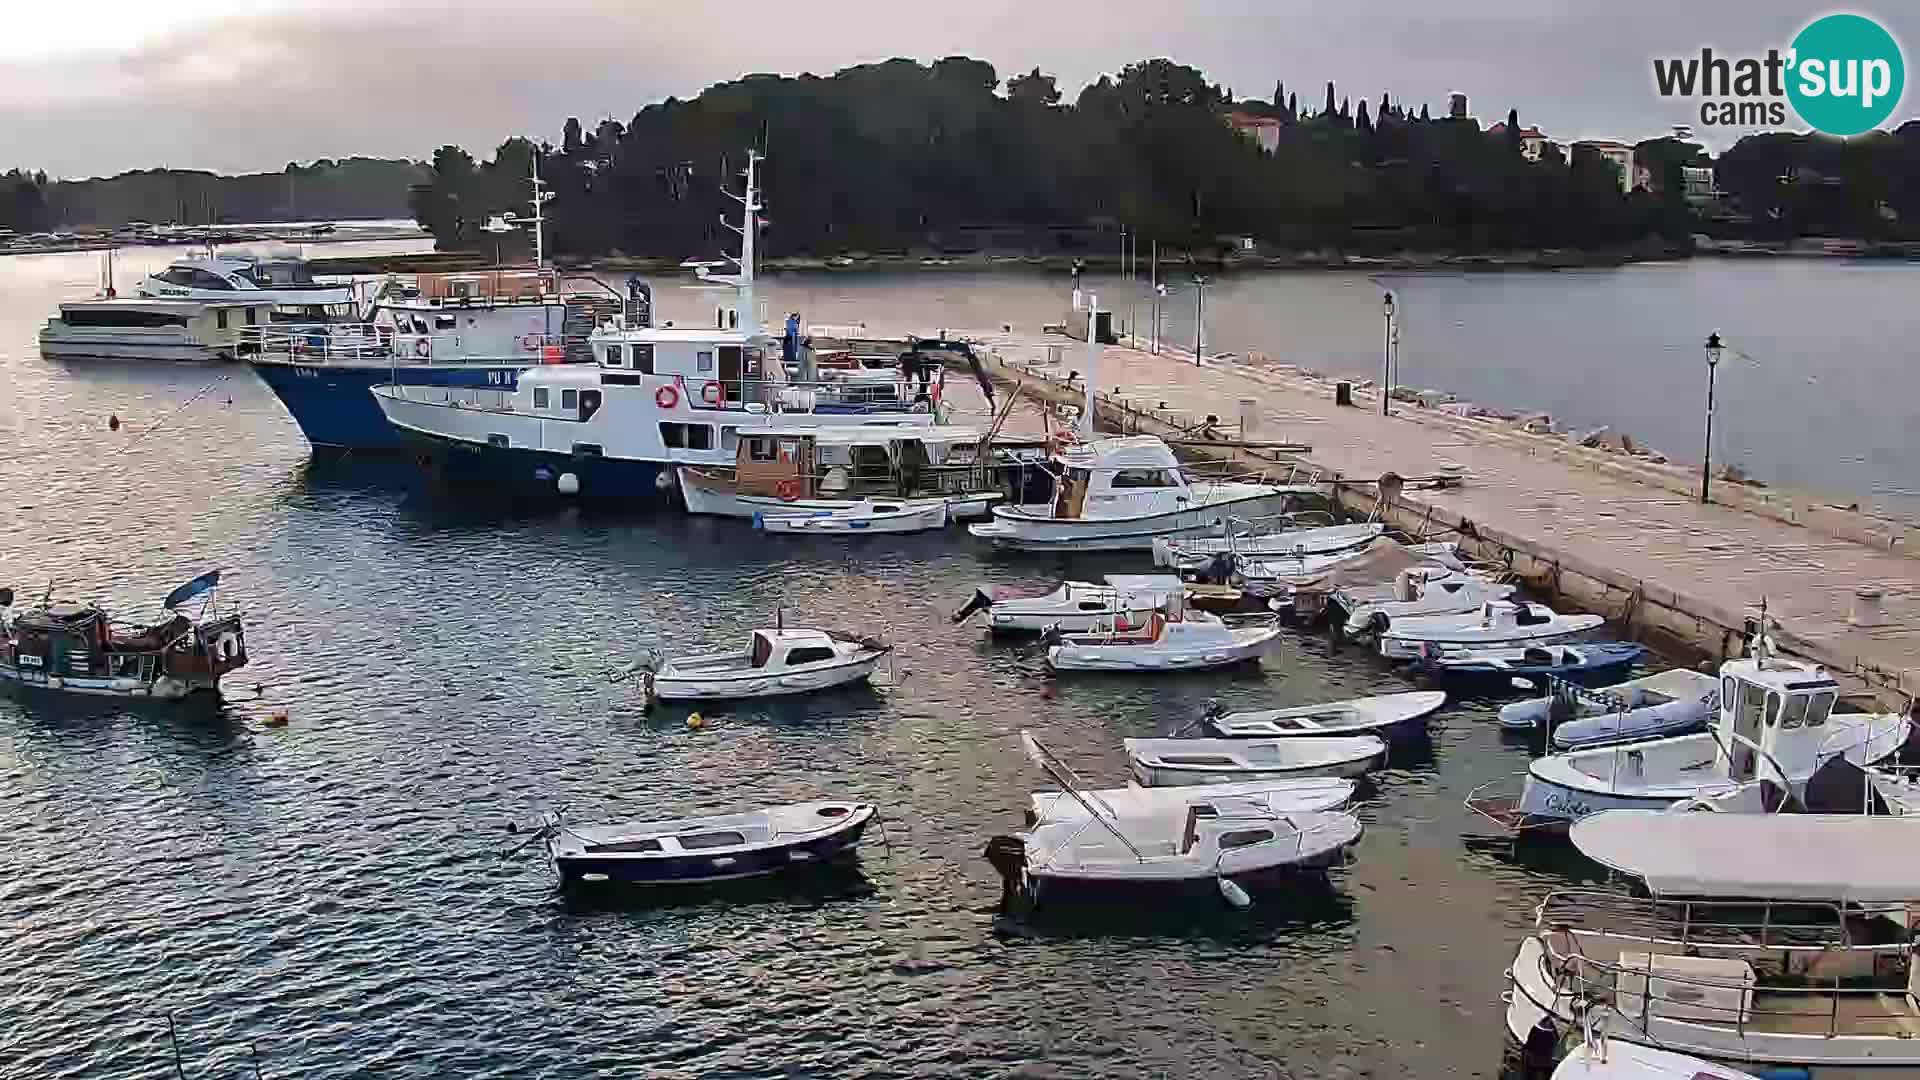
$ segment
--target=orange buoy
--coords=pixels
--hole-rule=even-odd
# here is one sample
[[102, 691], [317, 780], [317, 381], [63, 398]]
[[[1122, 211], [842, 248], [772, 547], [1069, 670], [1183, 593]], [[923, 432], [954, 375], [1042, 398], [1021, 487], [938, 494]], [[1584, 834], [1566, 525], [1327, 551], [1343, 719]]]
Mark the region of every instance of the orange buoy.
[[290, 717], [289, 711], [283, 708], [273, 710], [266, 719], [266, 724], [271, 727], [284, 727], [289, 723]]

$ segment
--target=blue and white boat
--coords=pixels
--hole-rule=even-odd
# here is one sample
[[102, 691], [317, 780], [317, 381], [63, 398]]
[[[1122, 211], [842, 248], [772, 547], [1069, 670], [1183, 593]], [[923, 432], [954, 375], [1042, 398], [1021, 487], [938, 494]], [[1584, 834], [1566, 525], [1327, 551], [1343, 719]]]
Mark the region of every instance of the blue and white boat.
[[[780, 341], [759, 332], [753, 288], [754, 240], [760, 207], [754, 179], [758, 156], [749, 157], [742, 243], [738, 275], [714, 275], [698, 265], [700, 279], [736, 289], [739, 307], [717, 313], [713, 328], [601, 326], [586, 341], [594, 363], [544, 365], [521, 372], [512, 385], [484, 389], [396, 382], [374, 387], [371, 398], [435, 484], [450, 491], [525, 498], [561, 496], [595, 500], [662, 501], [676, 488], [676, 466], [734, 466], [743, 436], [798, 426], [842, 427], [876, 425], [930, 430], [935, 414], [904, 386], [885, 396], [866, 393], [861, 411], [846, 410], [829, 385], [791, 379]], [[772, 455], [789, 451], [770, 445]]]
[[563, 884], [613, 883], [646, 886], [697, 885], [766, 876], [852, 857], [877, 809], [873, 804], [839, 801], [821, 801], [765, 808], [742, 813], [678, 819], [629, 825], [577, 826], [567, 824], [559, 813], [548, 813], [533, 837], [542, 841]]
[[604, 285], [572, 286], [544, 264], [542, 188], [536, 161], [532, 175], [535, 266], [419, 276], [409, 287], [389, 278], [376, 295], [345, 318], [280, 323], [252, 330], [243, 350], [257, 374], [277, 394], [315, 450], [399, 451], [403, 443], [370, 395], [377, 384], [511, 391], [521, 371], [538, 365], [587, 360], [586, 336], [611, 316], [644, 318], [648, 297], [643, 284], [631, 283], [628, 305]]
[[1434, 679], [1456, 685], [1498, 691], [1512, 686], [1519, 679], [1540, 685], [1546, 676], [1583, 684], [1607, 684], [1630, 670], [1647, 653], [1644, 646], [1629, 641], [1574, 644], [1513, 645], [1494, 647], [1460, 647], [1428, 646], [1419, 656], [1416, 664]]

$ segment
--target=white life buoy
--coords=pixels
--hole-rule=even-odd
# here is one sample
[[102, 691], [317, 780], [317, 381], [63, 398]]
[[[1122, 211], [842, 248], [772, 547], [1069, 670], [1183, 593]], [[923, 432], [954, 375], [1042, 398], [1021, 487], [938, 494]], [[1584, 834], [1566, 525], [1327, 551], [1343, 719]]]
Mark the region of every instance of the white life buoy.
[[661, 385], [656, 392], [655, 400], [658, 407], [664, 410], [671, 410], [677, 406], [679, 399], [678, 389], [672, 384]]
[[417, 356], [421, 358], [428, 358], [431, 353], [431, 345], [429, 340], [425, 338], [417, 339], [414, 347], [414, 351]]
[[722, 398], [722, 388], [720, 383], [716, 381], [708, 381], [703, 386], [701, 392], [702, 401], [710, 407], [719, 405]]

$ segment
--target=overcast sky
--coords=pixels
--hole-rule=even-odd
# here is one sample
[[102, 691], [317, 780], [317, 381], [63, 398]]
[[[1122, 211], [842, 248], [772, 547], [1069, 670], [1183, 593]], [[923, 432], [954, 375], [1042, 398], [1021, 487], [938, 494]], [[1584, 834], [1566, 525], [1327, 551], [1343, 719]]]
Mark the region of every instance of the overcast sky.
[[[1441, 105], [1452, 89], [1469, 93], [1473, 112], [1488, 123], [1512, 108], [1553, 137], [1644, 138], [1696, 119], [1696, 105], [1661, 100], [1652, 90], [1651, 58], [1697, 54], [1702, 45], [1745, 56], [1786, 44], [1800, 25], [1832, 8], [1780, 0], [1381, 0], [1332, 12], [1311, 0], [986, 0], [933, 4], [901, 0], [677, 0], [556, 0], [511, 4], [493, 0], [336, 0], [307, 4], [270, 0], [12, 0], [0, 42], [0, 168], [20, 164], [70, 178], [159, 165], [234, 171], [277, 170], [289, 161], [354, 155], [427, 157], [435, 146], [452, 141], [484, 154], [509, 134], [557, 140], [565, 117], [627, 119], [644, 104], [751, 72], [815, 73], [896, 56], [970, 55], [992, 62], [1003, 76], [1035, 67], [1057, 75], [1070, 100], [1081, 85], [1132, 60], [1162, 55], [1196, 66], [1243, 97], [1267, 97], [1276, 78], [1317, 104], [1328, 78], [1352, 95]], [[1920, 35], [1920, 4], [1855, 9], [1882, 20], [1911, 52]], [[1909, 92], [1895, 119], [1912, 118], [1920, 96]], [[1702, 127], [1716, 146], [1732, 141]]]

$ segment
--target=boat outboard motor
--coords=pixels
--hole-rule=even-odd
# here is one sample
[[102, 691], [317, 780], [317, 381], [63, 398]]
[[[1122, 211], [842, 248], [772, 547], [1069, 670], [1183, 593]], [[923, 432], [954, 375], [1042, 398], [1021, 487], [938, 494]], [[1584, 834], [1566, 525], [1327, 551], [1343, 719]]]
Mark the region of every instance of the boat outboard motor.
[[990, 608], [994, 602], [992, 596], [986, 587], [978, 587], [968, 602], [954, 612], [951, 617], [951, 621], [956, 624], [964, 621], [976, 612]]
[[627, 323], [629, 328], [640, 329], [652, 327], [652, 292], [649, 284], [636, 275], [629, 277], [627, 284], [628, 290]]
[[1026, 863], [1026, 843], [1022, 836], [1011, 834], [1003, 834], [990, 837], [984, 852], [986, 859], [1001, 875], [1003, 887], [1001, 902], [1004, 907], [1013, 906], [1021, 897], [1020, 883], [1023, 877]]

